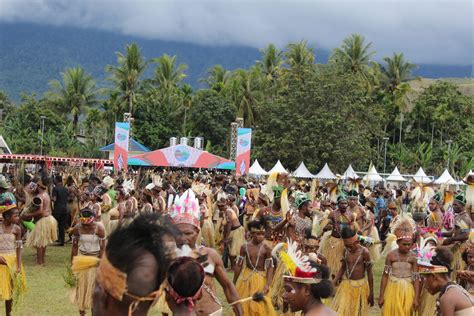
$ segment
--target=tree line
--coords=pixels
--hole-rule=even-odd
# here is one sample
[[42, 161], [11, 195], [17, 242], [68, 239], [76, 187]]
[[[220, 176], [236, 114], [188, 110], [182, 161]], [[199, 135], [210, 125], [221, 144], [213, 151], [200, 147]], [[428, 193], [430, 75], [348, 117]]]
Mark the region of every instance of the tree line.
[[[313, 50], [305, 41], [289, 44], [282, 50], [270, 43], [262, 52], [261, 58], [247, 69], [228, 70], [217, 64], [208, 70], [207, 76], [200, 80], [202, 87], [197, 90], [185, 83], [187, 65], [178, 63], [176, 56], [165, 55], [147, 60], [135, 43], [127, 45], [124, 52], [117, 53], [117, 63], [105, 67], [110, 83], [108, 88], [99, 89], [94, 79], [80, 67], [67, 68], [58, 80], [50, 80], [48, 92], [41, 96], [22, 94], [20, 104], [13, 104], [5, 93], [0, 92], [0, 107], [3, 116], [1, 132], [14, 153], [40, 153], [57, 156], [101, 157], [100, 147], [113, 141], [114, 122], [123, 120], [123, 113], [133, 113], [132, 137], [146, 146], [155, 149], [168, 145], [168, 138], [174, 136], [203, 136], [206, 141], [206, 149], [216, 154], [227, 156], [229, 151], [230, 123], [242, 116], [245, 126], [253, 128], [252, 158], [256, 158], [269, 169], [279, 158], [288, 169], [293, 169], [303, 160], [311, 171], [319, 170], [326, 161], [334, 169], [342, 173], [350, 162], [357, 170], [366, 170], [371, 161], [381, 172], [385, 161], [387, 173], [396, 165], [405, 173], [414, 172], [420, 165], [431, 174], [439, 174], [448, 164], [452, 174], [463, 175], [474, 167], [474, 132], [473, 97], [460, 93], [455, 85], [446, 81], [437, 81], [419, 93], [415, 93], [410, 83], [418, 79], [413, 77], [412, 72], [416, 65], [407, 61], [402, 52], [383, 58], [381, 63], [374, 61], [375, 52], [360, 34], [353, 34], [347, 38], [334, 50], [327, 64], [319, 64]], [[151, 67], [154, 75], [146, 77], [144, 72]]]

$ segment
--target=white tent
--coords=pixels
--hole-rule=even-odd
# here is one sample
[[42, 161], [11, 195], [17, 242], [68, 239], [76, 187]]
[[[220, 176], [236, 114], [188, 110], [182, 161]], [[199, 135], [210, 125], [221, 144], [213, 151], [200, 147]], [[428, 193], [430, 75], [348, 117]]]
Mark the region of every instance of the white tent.
[[374, 165], [372, 165], [368, 172], [363, 178], [364, 181], [369, 181], [373, 182], [382, 181], [383, 179], [378, 173], [376, 170]]
[[249, 174], [254, 175], [260, 176], [262, 175], [266, 175], [268, 174], [260, 165], [258, 161], [259, 160], [255, 160], [251, 167], [249, 169]]
[[271, 174], [275, 172], [284, 173], [288, 173], [281, 163], [280, 160], [278, 160], [274, 167], [267, 173], [270, 174]]
[[337, 177], [335, 175], [330, 169], [327, 163], [326, 162], [324, 166], [314, 177], [314, 178], [321, 179], [337, 179]]
[[293, 172], [292, 176], [298, 178], [314, 178], [314, 176], [307, 168], [304, 163], [305, 162], [301, 162], [301, 163], [297, 169]]
[[435, 180], [434, 184], [452, 184], [454, 185], [459, 183], [453, 179], [455, 178], [452, 177], [447, 169], [445, 169], [445, 170], [439, 178]]
[[421, 166], [413, 177], [414, 180], [420, 183], [430, 183], [431, 181], [431, 180], [426, 174], [422, 168]]
[[398, 169], [398, 167], [395, 167], [395, 168], [391, 174], [386, 178], [386, 181], [404, 182], [408, 181], [403, 177], [401, 175]]
[[350, 164], [347, 169], [344, 173], [342, 179], [346, 180], [347, 179], [349, 178], [356, 179], [360, 177], [357, 174], [354, 170], [351, 164]]

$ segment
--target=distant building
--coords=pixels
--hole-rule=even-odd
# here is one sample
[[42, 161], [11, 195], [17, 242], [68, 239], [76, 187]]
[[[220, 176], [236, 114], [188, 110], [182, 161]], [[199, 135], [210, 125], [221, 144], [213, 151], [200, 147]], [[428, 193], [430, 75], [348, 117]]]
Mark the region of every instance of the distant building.
[[[152, 151], [150, 149], [134, 140], [135, 139], [131, 139], [130, 144], [131, 148], [129, 148], [129, 157], [136, 155]], [[104, 152], [108, 152], [108, 159], [114, 160], [114, 143], [113, 143], [106, 146], [99, 149], [99, 150]]]

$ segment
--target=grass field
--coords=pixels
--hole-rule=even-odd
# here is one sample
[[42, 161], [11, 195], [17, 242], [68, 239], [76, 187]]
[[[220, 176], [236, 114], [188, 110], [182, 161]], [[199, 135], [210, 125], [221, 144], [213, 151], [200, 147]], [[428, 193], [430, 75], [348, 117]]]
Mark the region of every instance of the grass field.
[[[47, 247], [46, 263], [46, 267], [39, 267], [35, 265], [35, 252], [30, 249], [25, 249], [23, 257], [24, 265], [26, 271], [28, 292], [25, 296], [23, 301], [18, 306], [14, 314], [18, 316], [62, 316], [79, 315], [78, 311], [76, 307], [69, 302], [68, 291], [63, 280], [63, 275], [69, 262], [70, 254], [70, 244], [63, 247]], [[374, 271], [375, 300], [377, 300], [380, 282], [380, 278], [383, 267], [383, 262], [379, 261], [375, 266]], [[4, 315], [4, 301], [0, 302], [0, 315]], [[378, 315], [379, 309], [375, 307], [371, 309], [371, 315]], [[219, 296], [223, 298], [222, 290], [219, 287]], [[157, 313], [150, 313], [150, 315], [157, 315]]]

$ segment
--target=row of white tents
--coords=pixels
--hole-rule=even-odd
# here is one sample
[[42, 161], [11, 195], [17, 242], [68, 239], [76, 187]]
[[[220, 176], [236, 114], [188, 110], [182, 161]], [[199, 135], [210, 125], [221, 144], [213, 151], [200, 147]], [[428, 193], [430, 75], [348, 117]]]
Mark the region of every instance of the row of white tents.
[[[340, 178], [344, 180], [351, 179], [357, 179], [361, 177], [356, 173], [350, 164], [342, 176], [336, 176], [330, 169], [327, 163], [324, 166], [317, 174], [312, 174], [307, 168], [303, 161], [294, 172], [290, 173], [285, 169], [279, 159], [272, 169], [267, 172], [261, 166], [256, 159], [249, 170], [249, 175], [262, 176], [274, 173], [274, 172], [287, 173], [297, 178], [301, 178], [325, 180], [334, 180]], [[421, 167], [420, 167], [415, 175], [405, 175], [405, 177], [401, 175], [397, 167], [392, 172], [389, 176], [384, 179], [377, 171], [375, 167], [372, 165], [368, 172], [363, 172], [362, 180], [372, 182], [378, 182], [382, 181], [393, 182], [406, 182], [412, 179], [420, 183], [429, 183], [433, 181], [433, 177], [428, 176]], [[436, 184], [449, 184], [454, 185], [465, 184], [461, 181], [457, 181], [452, 177], [447, 169], [433, 182]], [[472, 174], [471, 170], [468, 174]]]

